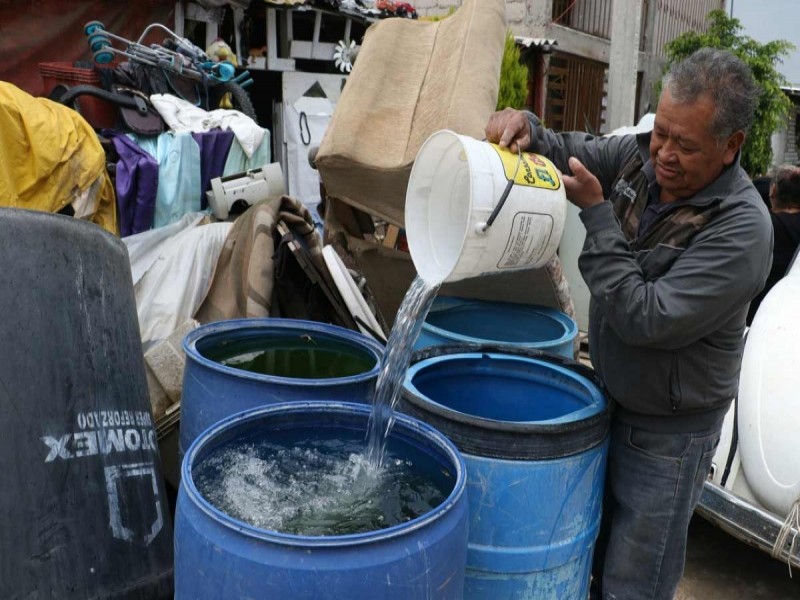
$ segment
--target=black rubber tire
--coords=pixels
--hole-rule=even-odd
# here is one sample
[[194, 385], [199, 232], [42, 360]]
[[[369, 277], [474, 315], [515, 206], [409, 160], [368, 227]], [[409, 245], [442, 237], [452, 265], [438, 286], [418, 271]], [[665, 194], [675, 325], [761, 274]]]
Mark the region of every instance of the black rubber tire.
[[230, 81], [228, 82], [220, 83], [209, 90], [210, 97], [209, 110], [213, 110], [219, 107], [219, 102], [226, 93], [230, 93], [233, 108], [245, 114], [257, 122], [256, 112], [249, 95], [246, 90], [237, 84]]
[[70, 86], [63, 84], [57, 84], [49, 92], [46, 97], [50, 100], [61, 103], [62, 99], [70, 90]]
[[57, 88], [67, 88], [64, 91], [58, 90], [59, 95], [58, 98], [50, 98], [56, 100], [65, 105], [71, 106], [76, 102], [78, 97], [82, 95], [88, 95], [114, 104], [121, 107], [136, 109], [138, 104], [131, 97], [118, 94], [90, 85], [79, 85], [74, 87], [60, 86], [56, 86], [50, 95], [57, 94]]
[[69, 107], [70, 108], [81, 114], [80, 106], [77, 97], [69, 93], [71, 89], [71, 87], [65, 84], [56, 84], [47, 95], [48, 99], [59, 103]]

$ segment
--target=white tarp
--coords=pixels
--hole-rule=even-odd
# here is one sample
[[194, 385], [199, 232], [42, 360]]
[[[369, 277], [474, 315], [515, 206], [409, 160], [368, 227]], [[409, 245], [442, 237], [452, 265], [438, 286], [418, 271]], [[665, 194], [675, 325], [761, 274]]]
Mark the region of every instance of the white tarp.
[[181, 220], [169, 226], [144, 232], [122, 239], [129, 251], [139, 323], [144, 351], [165, 339], [182, 324], [193, 316], [205, 296], [211, 281], [221, 249], [233, 223], [201, 224], [206, 215], [202, 213], [189, 213]]

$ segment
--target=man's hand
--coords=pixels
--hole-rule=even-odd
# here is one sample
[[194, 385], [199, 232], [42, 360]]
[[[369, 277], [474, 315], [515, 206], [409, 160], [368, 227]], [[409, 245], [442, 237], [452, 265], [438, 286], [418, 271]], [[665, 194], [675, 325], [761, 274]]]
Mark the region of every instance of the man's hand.
[[586, 168], [576, 157], [569, 158], [569, 166], [574, 176], [562, 175], [563, 180], [567, 197], [571, 202], [581, 209], [589, 208], [604, 201], [602, 187], [598, 179], [590, 172]]
[[506, 148], [515, 153], [528, 148], [531, 142], [530, 122], [522, 111], [509, 108], [493, 113], [485, 129], [486, 138], [490, 142], [497, 143], [502, 147]]

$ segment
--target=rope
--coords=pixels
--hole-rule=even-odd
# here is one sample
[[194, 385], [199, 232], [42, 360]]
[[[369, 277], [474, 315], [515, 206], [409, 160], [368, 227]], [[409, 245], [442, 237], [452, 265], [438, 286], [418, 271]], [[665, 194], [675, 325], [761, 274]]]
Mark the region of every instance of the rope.
[[800, 532], [800, 496], [793, 504], [778, 534], [772, 550], [772, 556], [779, 559], [782, 555], [790, 534], [792, 537], [787, 556], [787, 562], [789, 569], [789, 575], [792, 579], [792, 571], [791, 558], [794, 552], [794, 546]]

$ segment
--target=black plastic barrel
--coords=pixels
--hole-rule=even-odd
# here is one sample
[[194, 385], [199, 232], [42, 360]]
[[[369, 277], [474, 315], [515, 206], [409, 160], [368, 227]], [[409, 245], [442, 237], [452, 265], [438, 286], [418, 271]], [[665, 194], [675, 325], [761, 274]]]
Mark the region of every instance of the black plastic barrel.
[[0, 598], [158, 598], [172, 596], [172, 527], [159, 461], [158, 446], [150, 408], [127, 250], [121, 241], [92, 224], [67, 217], [14, 209], [0, 209], [0, 474], [0, 519]]

